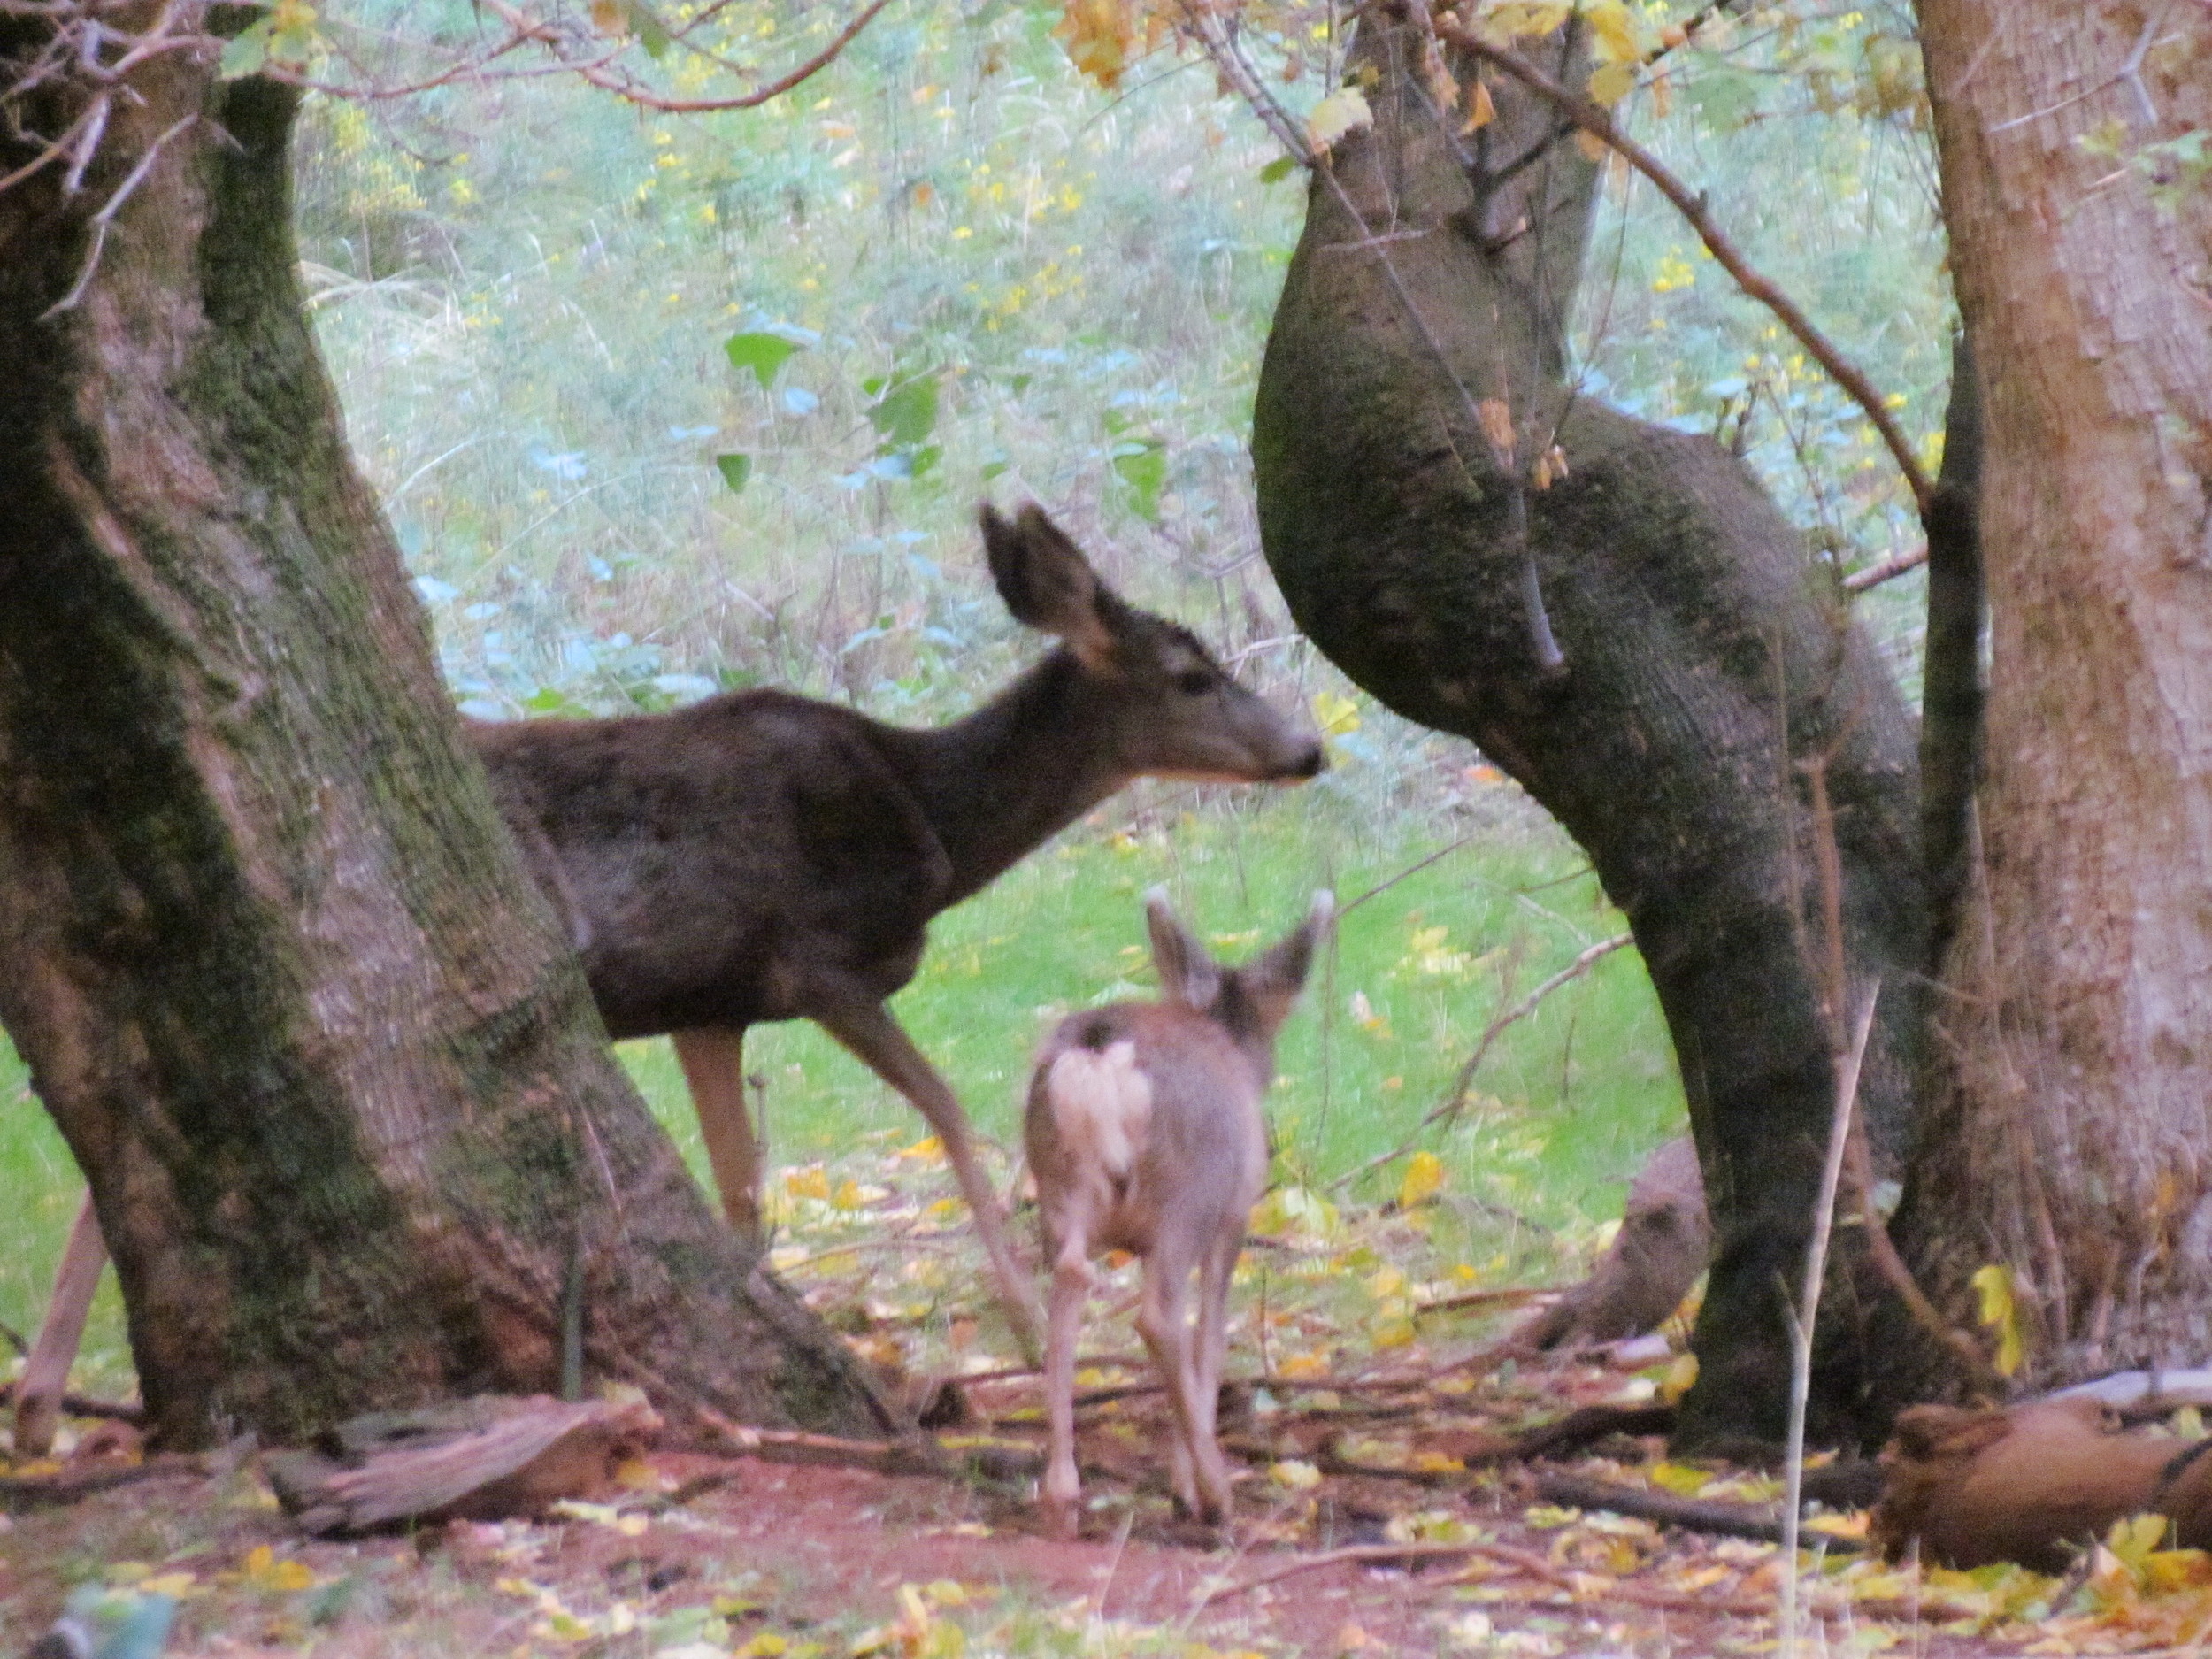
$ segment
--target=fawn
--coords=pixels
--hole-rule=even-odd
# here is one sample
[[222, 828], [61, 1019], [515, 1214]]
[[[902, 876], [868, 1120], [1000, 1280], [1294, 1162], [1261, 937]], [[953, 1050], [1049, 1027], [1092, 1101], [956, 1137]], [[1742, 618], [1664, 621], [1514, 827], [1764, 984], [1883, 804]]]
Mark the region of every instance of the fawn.
[[[1185, 1510], [1213, 1523], [1227, 1517], [1230, 1483], [1215, 1433], [1217, 1402], [1225, 1346], [1225, 1298], [1251, 1209], [1265, 1189], [1269, 1151], [1261, 1100], [1272, 1077], [1274, 1039], [1306, 979], [1316, 946], [1332, 924], [1333, 895], [1317, 892], [1307, 919], [1286, 939], [1240, 969], [1219, 965], [1175, 918], [1162, 889], [1147, 895], [1148, 930], [1164, 1000], [1112, 1005], [1067, 1016], [1041, 1048], [1029, 1087], [1024, 1130], [1028, 1161], [1037, 1185], [1044, 1255], [1051, 1274], [1045, 1374], [1050, 1447], [1040, 1495], [1048, 1527], [1062, 1536], [1073, 1532], [1080, 1489], [1073, 1442], [1073, 1375], [1077, 1338], [1094, 1275], [1090, 1257], [1114, 1248], [1144, 1258], [1140, 1330], [1173, 1409], [1172, 1486]], [[1186, 1310], [1193, 1269], [1200, 1274], [1195, 1333]]]

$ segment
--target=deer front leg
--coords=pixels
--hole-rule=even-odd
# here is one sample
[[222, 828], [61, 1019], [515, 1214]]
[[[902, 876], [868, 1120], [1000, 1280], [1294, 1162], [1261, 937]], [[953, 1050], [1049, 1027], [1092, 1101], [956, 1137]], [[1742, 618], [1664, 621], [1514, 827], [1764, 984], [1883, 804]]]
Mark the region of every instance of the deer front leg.
[[727, 1221], [733, 1231], [757, 1242], [761, 1236], [764, 1135], [756, 1134], [746, 1101], [742, 1057], [744, 1029], [737, 1028], [696, 1028], [672, 1033], [672, 1041], [690, 1094]]
[[925, 1118], [941, 1142], [972, 1213], [998, 1285], [1007, 1317], [1026, 1359], [1040, 1360], [1040, 1319], [1032, 1291], [1010, 1249], [996, 1194], [976, 1157], [966, 1118], [955, 1095], [879, 1001], [857, 997], [810, 1002], [806, 1011], [846, 1048], [910, 1102]]
[[57, 1275], [47, 1313], [27, 1360], [26, 1368], [14, 1391], [17, 1405], [13, 1437], [18, 1456], [42, 1457], [51, 1449], [69, 1372], [81, 1344], [83, 1332], [107, 1254], [92, 1202], [88, 1194], [73, 1221]]

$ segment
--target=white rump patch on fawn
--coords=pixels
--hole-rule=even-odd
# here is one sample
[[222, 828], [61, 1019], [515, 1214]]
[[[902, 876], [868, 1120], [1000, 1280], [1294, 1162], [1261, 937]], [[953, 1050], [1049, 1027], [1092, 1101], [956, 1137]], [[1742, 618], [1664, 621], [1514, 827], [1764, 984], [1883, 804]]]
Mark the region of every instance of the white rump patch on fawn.
[[1102, 1171], [1117, 1187], [1126, 1183], [1145, 1145], [1153, 1104], [1150, 1081], [1137, 1063], [1134, 1042], [1125, 1040], [1111, 1043], [1102, 1051], [1079, 1046], [1063, 1050], [1051, 1061], [1047, 1086], [1054, 1122], [1064, 1147], [1081, 1163]]

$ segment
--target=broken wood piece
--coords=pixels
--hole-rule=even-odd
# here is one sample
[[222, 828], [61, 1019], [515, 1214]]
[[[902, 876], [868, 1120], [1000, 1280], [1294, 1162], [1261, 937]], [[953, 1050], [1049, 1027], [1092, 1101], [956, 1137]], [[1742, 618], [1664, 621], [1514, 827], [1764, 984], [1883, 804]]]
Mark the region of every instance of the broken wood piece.
[[1710, 1262], [1712, 1234], [1695, 1146], [1686, 1135], [1664, 1143], [1654, 1152], [1630, 1187], [1620, 1228], [1588, 1279], [1566, 1291], [1509, 1339], [1517, 1346], [1537, 1350], [1578, 1349], [1645, 1334], [1666, 1321]]
[[559, 1500], [598, 1497], [609, 1489], [617, 1469], [649, 1448], [661, 1425], [657, 1415], [642, 1403], [563, 1402], [541, 1395], [519, 1399], [484, 1396], [418, 1411], [376, 1413], [349, 1420], [321, 1437], [316, 1450], [273, 1454], [265, 1467], [281, 1505], [306, 1532], [317, 1535], [359, 1533], [397, 1524], [457, 1519], [490, 1520], [541, 1514]]
[[[1584, 1478], [1547, 1472], [1537, 1475], [1532, 1489], [1539, 1501], [1563, 1508], [1598, 1509], [1691, 1532], [1779, 1544], [1783, 1531], [1780, 1520], [1763, 1507], [1685, 1498], [1669, 1494], [1635, 1489]], [[1855, 1553], [1865, 1548], [1858, 1540], [1823, 1531], [1813, 1533], [1811, 1538], [1833, 1553]]]
[[2201, 1455], [2212, 1443], [2120, 1432], [2108, 1407], [2092, 1395], [2074, 1395], [2005, 1409], [1923, 1405], [1901, 1412], [1882, 1458], [1889, 1475], [1886, 1494], [1873, 1514], [1872, 1538], [1893, 1559], [1917, 1540], [1924, 1559], [1959, 1569], [2011, 1560], [2047, 1573], [2064, 1572], [2080, 1548], [2101, 1539], [2113, 1522], [2140, 1513], [2160, 1513], [2173, 1520], [2176, 1548], [2212, 1547], [2212, 1469]]

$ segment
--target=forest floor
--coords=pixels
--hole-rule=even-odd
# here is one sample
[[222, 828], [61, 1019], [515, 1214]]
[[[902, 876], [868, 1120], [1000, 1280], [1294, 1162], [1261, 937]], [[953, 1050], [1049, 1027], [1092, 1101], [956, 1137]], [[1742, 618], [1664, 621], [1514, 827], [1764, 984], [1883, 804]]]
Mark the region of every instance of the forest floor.
[[[1012, 1363], [940, 1151], [878, 1139], [840, 1161], [786, 1171], [772, 1189], [776, 1268], [911, 1401], [922, 1379], [955, 1379], [928, 1415], [948, 1460], [1000, 1476], [890, 1474], [879, 1448], [764, 1444], [749, 1457], [664, 1448], [626, 1467], [614, 1490], [531, 1519], [452, 1524], [348, 1542], [310, 1540], [279, 1509], [254, 1452], [148, 1460], [92, 1418], [72, 1419], [52, 1461], [0, 1460], [0, 1659], [15, 1659], [76, 1595], [176, 1599], [171, 1659], [283, 1653], [365, 1659], [419, 1655], [578, 1655], [580, 1659], [964, 1659], [970, 1655], [1351, 1655], [1393, 1653], [1672, 1655], [1776, 1652], [1786, 1570], [1776, 1545], [1619, 1512], [1696, 1501], [1771, 1525], [1781, 1485], [1770, 1473], [1668, 1460], [1657, 1413], [1694, 1370], [1663, 1341], [1630, 1356], [1543, 1365], [1502, 1358], [1500, 1331], [1532, 1302], [1525, 1260], [1454, 1224], [1443, 1166], [1415, 1154], [1385, 1202], [1360, 1205], [1286, 1187], [1264, 1200], [1234, 1286], [1223, 1440], [1238, 1471], [1234, 1522], [1225, 1536], [1175, 1518], [1164, 1486], [1167, 1413], [1125, 1328], [1140, 1269], [1108, 1258], [1077, 1388], [1087, 1504], [1079, 1540], [1048, 1540], [1033, 1506], [1042, 1404], [1035, 1374]], [[1861, 1550], [1867, 1515], [1815, 1514], [1797, 1566], [1803, 1655], [2185, 1651], [2212, 1630], [2212, 1556], [2156, 1548], [2158, 1527], [2125, 1523], [2067, 1579], [2006, 1566], [1965, 1573], [1881, 1563]], [[129, 1482], [54, 1504], [50, 1484], [110, 1471]], [[1571, 1416], [1594, 1431], [1565, 1440], [1552, 1430]]]
[[[406, 1535], [336, 1543], [308, 1540], [280, 1512], [252, 1458], [188, 1465], [76, 1502], [0, 1518], [0, 1649], [20, 1652], [81, 1582], [179, 1598], [172, 1656], [311, 1653], [342, 1659], [427, 1655], [578, 1655], [691, 1659], [984, 1655], [1490, 1654], [1661, 1655], [1774, 1652], [1783, 1570], [1776, 1547], [1543, 1503], [1537, 1465], [1466, 1470], [1516, 1426], [1575, 1403], [1637, 1396], [1619, 1373], [1579, 1366], [1449, 1392], [1381, 1386], [1318, 1394], [1260, 1420], [1241, 1411], [1227, 1439], [1248, 1464], [1229, 1537], [1175, 1519], [1153, 1469], [1167, 1428], [1156, 1395], [1123, 1392], [1088, 1408], [1083, 1449], [1093, 1503], [1079, 1541], [1043, 1537], [1025, 1490], [983, 1482], [686, 1453], [652, 1454], [611, 1502], [571, 1504], [542, 1520], [449, 1524]], [[1853, 1552], [1863, 1515], [1823, 1519], [1800, 1571], [1803, 1653], [1827, 1655], [2142, 1652], [2177, 1649], [2201, 1633], [2211, 1609], [2202, 1573], [2164, 1556], [2101, 1553], [2093, 1571], [2062, 1584], [2012, 1567], [1967, 1574], [1886, 1566]], [[1634, 1490], [1755, 1504], [1775, 1492], [1770, 1476], [1666, 1463], [1659, 1440], [1613, 1436], [1575, 1462], [1540, 1466]], [[967, 1391], [981, 1437], [1034, 1444], [1033, 1386], [1011, 1379]]]

